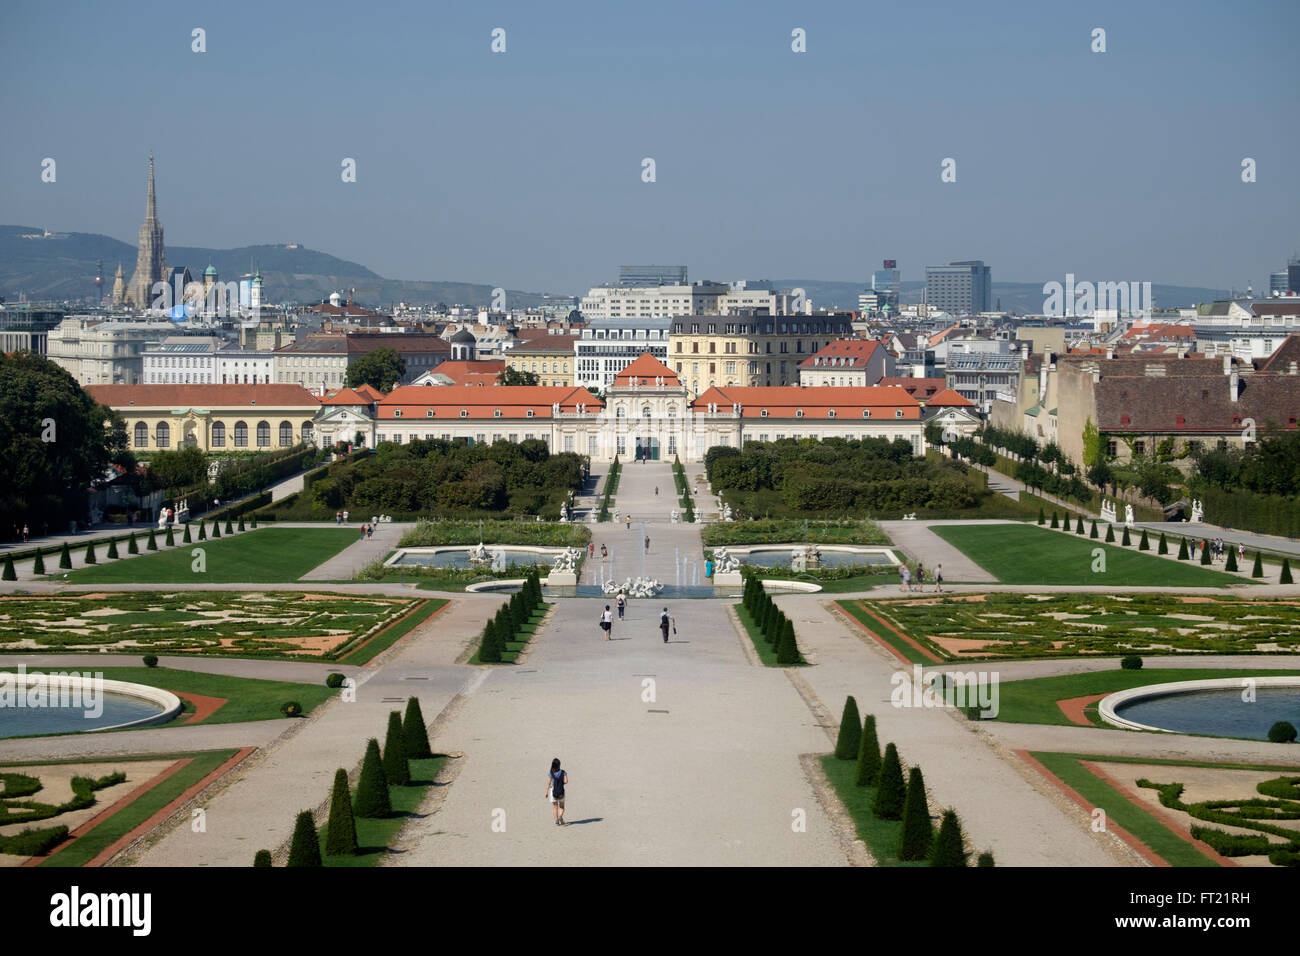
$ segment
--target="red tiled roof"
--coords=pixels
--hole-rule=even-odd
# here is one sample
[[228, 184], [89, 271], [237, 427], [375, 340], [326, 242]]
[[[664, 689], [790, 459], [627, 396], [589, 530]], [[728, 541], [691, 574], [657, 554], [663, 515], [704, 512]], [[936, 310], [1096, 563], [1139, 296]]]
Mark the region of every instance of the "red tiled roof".
[[[357, 391], [349, 388], [339, 390], [327, 393], [320, 403], [324, 405], [333, 405], [356, 406], [372, 404], [373, 400]], [[369, 386], [362, 386], [368, 389]]]
[[444, 361], [433, 369], [431, 375], [447, 377], [456, 385], [498, 385], [498, 378], [505, 368], [505, 362], [501, 360], [483, 360], [481, 361]]
[[914, 398], [921, 400], [926, 400], [930, 397], [937, 394], [946, 388], [946, 379], [940, 378], [885, 377], [875, 384], [879, 387], [894, 387], [901, 388]]
[[490, 389], [469, 385], [454, 385], [441, 387], [403, 386], [395, 389], [377, 405], [377, 417], [381, 421], [403, 418], [427, 418], [431, 409], [435, 418], [459, 419], [463, 409], [469, 419], [493, 419], [498, 409], [502, 419], [528, 419], [527, 412], [531, 409], [534, 418], [552, 418], [552, 406], [558, 404], [563, 412], [575, 412], [578, 404], [584, 404], [590, 412], [596, 412], [603, 406], [600, 400], [585, 389], [565, 386], [498, 386]]
[[948, 388], [939, 392], [924, 402], [929, 407], [975, 407], [973, 403], [952, 389]]
[[677, 374], [649, 353], [643, 353], [614, 377], [612, 385], [616, 387], [631, 387], [633, 377], [638, 379], [641, 385], [653, 384], [657, 378], [663, 378], [665, 386], [680, 386], [680, 381]]
[[529, 330], [542, 333], [521, 339], [518, 343], [507, 351], [506, 355], [521, 354], [531, 354], [545, 352], [558, 352], [573, 353], [575, 344], [578, 338], [577, 334], [550, 334], [543, 330]]
[[[800, 369], [829, 368], [864, 368], [876, 350], [884, 347], [877, 340], [841, 339], [831, 342], [798, 364]], [[843, 359], [845, 361], [827, 365], [827, 359]]]
[[300, 406], [317, 407], [321, 403], [317, 397], [298, 384], [263, 384], [257, 385], [235, 384], [165, 384], [131, 385], [114, 384], [85, 386], [85, 390], [96, 402], [113, 408], [138, 407], [159, 407], [172, 408], [253, 406], [282, 407]]
[[367, 384], [363, 384], [354, 389], [357, 393], [369, 399], [373, 402], [383, 399], [384, 393], [374, 387]]
[[742, 418], [761, 418], [765, 409], [769, 418], [797, 418], [796, 412], [802, 410], [804, 419], [830, 418], [829, 411], [835, 411], [835, 417], [860, 418], [864, 410], [869, 409], [876, 418], [899, 418], [894, 412], [902, 410], [902, 419], [920, 419], [922, 406], [902, 389], [876, 386], [802, 388], [793, 386], [723, 387], [710, 387], [690, 404], [694, 411], [703, 412], [709, 404], [716, 404], [728, 411], [733, 404], [740, 404]]

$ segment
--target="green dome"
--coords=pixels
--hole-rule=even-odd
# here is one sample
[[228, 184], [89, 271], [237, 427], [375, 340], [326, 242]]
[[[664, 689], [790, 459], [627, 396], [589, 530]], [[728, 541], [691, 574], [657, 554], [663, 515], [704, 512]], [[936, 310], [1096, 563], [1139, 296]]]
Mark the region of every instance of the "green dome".
[[206, 276], [217, 276], [218, 273], [215, 267], [210, 263], [206, 269], [205, 269], [203, 274]]

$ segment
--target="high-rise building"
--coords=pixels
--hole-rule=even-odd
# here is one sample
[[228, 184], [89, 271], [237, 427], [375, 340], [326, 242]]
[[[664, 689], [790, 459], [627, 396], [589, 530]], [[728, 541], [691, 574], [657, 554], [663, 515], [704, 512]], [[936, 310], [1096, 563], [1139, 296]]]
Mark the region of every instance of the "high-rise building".
[[901, 282], [896, 260], [888, 259], [882, 261], [882, 268], [873, 272], [871, 290], [876, 293], [875, 303], [877, 311], [897, 312]]
[[635, 265], [631, 266], [625, 265], [620, 267], [619, 287], [651, 287], [669, 285], [687, 285], [687, 266]]
[[931, 309], [937, 309], [952, 315], [973, 315], [991, 310], [991, 270], [980, 260], [956, 261], [944, 266], [927, 266], [926, 271], [926, 302]]
[[1284, 270], [1270, 274], [1269, 295], [1274, 296], [1286, 295], [1289, 290], [1289, 279], [1287, 270]]
[[166, 281], [168, 275], [163, 238], [163, 227], [157, 218], [154, 170], [154, 158], [150, 152], [146, 209], [146, 216], [139, 230], [137, 264], [130, 283], [128, 297], [137, 309], [148, 309], [152, 303], [154, 283]]
[[1292, 257], [1288, 262], [1287, 268], [1288, 280], [1288, 291], [1293, 294], [1300, 294], [1300, 257]]

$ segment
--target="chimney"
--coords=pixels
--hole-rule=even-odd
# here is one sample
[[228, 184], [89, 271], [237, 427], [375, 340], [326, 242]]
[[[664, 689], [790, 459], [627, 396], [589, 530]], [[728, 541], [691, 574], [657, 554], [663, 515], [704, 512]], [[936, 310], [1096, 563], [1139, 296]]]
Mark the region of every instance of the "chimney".
[[1287, 374], [1294, 376], [1300, 374], [1300, 363], [1294, 360], [1289, 363], [1288, 372]]
[[1232, 356], [1228, 354], [1223, 355], [1223, 372], [1226, 376], [1230, 373], [1232, 364]]
[[1023, 363], [1028, 360], [1030, 349], [1030, 344], [1026, 342], [1021, 345], [1021, 359]]
[[1238, 401], [1240, 389], [1240, 384], [1239, 375], [1236, 369], [1232, 369], [1229, 376], [1230, 394], [1230, 400], [1234, 403]]
[[1106, 351], [1106, 358], [1109, 360], [1114, 359], [1115, 356], [1113, 347], [1108, 347]]

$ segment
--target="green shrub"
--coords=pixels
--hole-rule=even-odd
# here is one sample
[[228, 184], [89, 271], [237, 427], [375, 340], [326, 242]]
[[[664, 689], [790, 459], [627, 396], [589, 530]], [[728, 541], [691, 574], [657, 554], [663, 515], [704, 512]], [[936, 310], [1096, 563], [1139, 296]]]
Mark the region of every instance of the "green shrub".
[[943, 815], [930, 858], [930, 865], [934, 867], [966, 867], [966, 856], [963, 845], [963, 839], [957, 815], [953, 810], [946, 810]]
[[95, 553], [94, 540], [88, 542], [83, 559], [86, 565], [93, 565], [97, 563], [97, 559]]
[[1059, 529], [1058, 513], [1054, 511], [1051, 518], [1050, 527], [1052, 529]]
[[479, 660], [483, 663], [499, 663], [501, 659], [501, 645], [497, 638], [495, 619], [489, 618], [485, 625], [480, 643]]
[[1225, 571], [1230, 572], [1238, 572], [1238, 566], [1235, 548], [1230, 545], [1225, 545], [1226, 552]]
[[1142, 668], [1143, 664], [1143, 659], [1137, 655], [1127, 655], [1121, 658], [1121, 668], [1127, 670], [1138, 670]]
[[1251, 574], [1251, 578], [1260, 578], [1264, 577], [1261, 552], [1257, 549]]
[[280, 708], [283, 715], [291, 718], [303, 716], [303, 707], [298, 701], [286, 701]]
[[923, 777], [919, 767], [914, 766], [910, 769], [905, 801], [902, 817], [902, 830], [898, 854], [899, 860], [910, 861], [926, 859], [929, 855], [933, 838], [933, 828], [929, 816]]
[[69, 549], [67, 542], [63, 542], [60, 553], [59, 568], [64, 570], [72, 568], [72, 562]]
[[1161, 532], [1157, 548], [1157, 555], [1167, 555], [1169, 551], [1165, 533]]
[[1078, 515], [1076, 522], [1076, 534], [1080, 535], [1084, 534], [1084, 527], [1081, 515]]
[[128, 539], [128, 546], [127, 548], [128, 554], [135, 555], [140, 553], [138, 544], [135, 532], [131, 532]]
[[207, 539], [206, 527], [200, 519], [198, 524], [197, 541], [203, 541]]
[[1090, 532], [1089, 537], [1092, 539], [1097, 539], [1099, 536], [1097, 528], [1097, 524], [1095, 520], [1090, 521]]
[[252, 529], [256, 529], [258, 526], [258, 520], [257, 515], [255, 512], [251, 517], [250, 526]]
[[16, 581], [17, 579], [11, 555], [6, 555], [4, 562], [3, 571], [0, 575], [0, 579], [7, 581]]
[[858, 754], [861, 732], [861, 720], [855, 698], [851, 695], [846, 698], [842, 713], [835, 750], [835, 758], [841, 760], [855, 760]]
[[158, 549], [155, 532], [150, 529], [146, 544], [146, 550], [151, 551], [157, 551]]
[[118, 559], [119, 556], [116, 539], [110, 539], [107, 554], [107, 559]]
[[0, 853], [10, 855], [27, 857], [47, 854], [53, 848], [67, 839], [69, 832], [67, 826], [61, 825], [50, 828], [34, 830], [26, 829], [11, 836], [0, 836]]
[[212, 533], [211, 535], [213, 539], [219, 539], [222, 535], [219, 520], [214, 518], [213, 523]]
[[354, 855], [358, 849], [357, 835], [351, 800], [352, 800], [346, 771], [340, 768], [336, 772], [332, 792], [327, 828], [325, 851], [327, 855]]
[[1044, 509], [1040, 507], [1038, 515], [1037, 524], [1041, 526], [1045, 524], [1045, 514]]
[[1207, 566], [1212, 563], [1210, 547], [1206, 546], [1201, 548], [1200, 564]]
[[190, 526], [187, 522], [183, 527], [183, 532], [182, 543], [187, 544], [192, 543], [191, 531], [190, 530]]
[[169, 547], [173, 547], [175, 543], [173, 528], [171, 525], [168, 525], [164, 543]]
[[977, 867], [982, 868], [991, 868], [995, 867], [994, 857], [991, 851], [986, 851], [979, 854], [978, 858]]
[[336, 689], [342, 687], [345, 680], [345, 674], [335, 672], [328, 675], [325, 681], [327, 688]]
[[311, 811], [303, 811], [298, 814], [295, 825], [287, 865], [289, 867], [319, 867], [323, 865], [320, 850], [319, 840], [314, 821], [314, 817]]
[[34, 560], [33, 569], [33, 573], [36, 575], [44, 575], [46, 572], [43, 555], [41, 550], [37, 549]]
[[268, 868], [272, 866], [272, 855], [269, 850], [263, 849], [258, 851], [255, 855], [253, 867], [266, 867]]
[[777, 663], [783, 666], [798, 665], [801, 659], [796, 640], [793, 623], [787, 617], [780, 640], [777, 646]]
[[1186, 538], [1180, 540], [1180, 545], [1177, 557], [1178, 560], [1185, 560], [1189, 557]]
[[874, 715], [868, 714], [864, 720], [860, 740], [855, 784], [860, 787], [874, 784], [878, 778], [881, 764], [881, 756]]
[[230, 535], [234, 533], [234, 531], [231, 520], [228, 517], [225, 523], [225, 534]]
[[408, 785], [410, 781], [409, 761], [406, 750], [400, 713], [396, 711], [390, 712], [382, 760], [385, 779], [389, 785]]
[[1279, 743], [1292, 743], [1296, 741], [1297, 737], [1297, 729], [1290, 721], [1280, 721], [1273, 724], [1268, 731], [1268, 738], [1270, 742]]
[[1282, 563], [1279, 584], [1289, 584], [1293, 583], [1291, 571], [1288, 557], [1284, 557]]
[[408, 700], [402, 726], [407, 755], [412, 759], [425, 759], [431, 757], [432, 753], [422, 712], [418, 698], [411, 696]]
[[242, 514], [239, 517], [237, 528], [238, 531], [242, 532], [246, 530], [245, 525], [244, 518]]
[[1150, 545], [1147, 530], [1144, 528], [1142, 532], [1138, 547], [1139, 551], [1146, 551], [1150, 550]]
[[1108, 525], [1106, 535], [1104, 539], [1105, 543], [1115, 543], [1115, 537], [1113, 529], [1113, 525]]
[[148, 668], [157, 668], [159, 661], [157, 655], [152, 654], [148, 654], [143, 656], [142, 660], [144, 665]]
[[882, 819], [897, 820], [901, 818], [906, 798], [906, 787], [902, 773], [901, 763], [896, 746], [892, 741], [886, 747], [880, 770], [872, 811], [875, 816]]
[[356, 817], [371, 818], [381, 818], [391, 815], [391, 802], [377, 739], [371, 738], [368, 742], [354, 800], [354, 812]]
[[1125, 547], [1131, 546], [1130, 536], [1128, 526], [1125, 525], [1122, 532], [1121, 545]]

